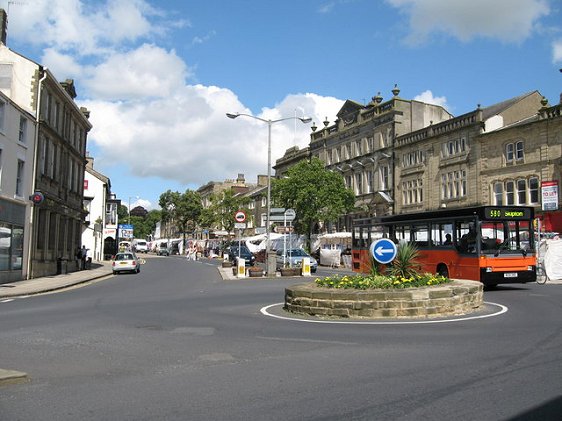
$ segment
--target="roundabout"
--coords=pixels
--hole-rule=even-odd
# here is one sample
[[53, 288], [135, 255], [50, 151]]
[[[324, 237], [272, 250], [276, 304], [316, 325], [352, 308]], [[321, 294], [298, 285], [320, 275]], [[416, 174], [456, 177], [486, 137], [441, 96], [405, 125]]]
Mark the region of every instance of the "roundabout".
[[463, 315], [447, 317], [440, 317], [421, 319], [369, 319], [365, 318], [351, 319], [346, 319], [330, 317], [324, 317], [290, 313], [283, 308], [285, 303], [277, 303], [262, 307], [259, 312], [266, 316], [282, 320], [311, 323], [328, 324], [359, 325], [405, 325], [428, 324], [447, 323], [478, 320], [502, 315], [508, 311], [508, 307], [501, 304], [489, 302], [483, 302], [483, 306], [477, 311], [469, 315]]

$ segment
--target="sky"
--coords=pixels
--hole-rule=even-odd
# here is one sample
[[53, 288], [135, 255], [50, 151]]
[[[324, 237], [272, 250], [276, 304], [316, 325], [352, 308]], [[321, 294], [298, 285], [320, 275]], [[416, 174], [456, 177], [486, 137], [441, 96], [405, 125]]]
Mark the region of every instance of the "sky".
[[94, 159], [94, 169], [111, 179], [111, 189], [124, 204], [158, 210], [159, 196], [167, 190], [183, 192], [196, 189], [209, 182], [235, 178], [243, 173], [247, 182], [256, 184], [257, 174], [267, 174], [268, 124], [250, 117], [226, 118], [226, 113], [246, 113], [266, 120], [289, 119], [272, 125], [271, 143], [273, 164], [292, 146], [305, 147], [309, 144], [312, 123], [304, 124], [294, 117], [310, 117], [320, 128], [326, 117], [332, 125], [345, 99], [367, 104], [377, 93], [390, 100], [395, 83], [400, 88], [400, 97], [441, 105], [457, 116], [537, 89], [553, 105], [559, 103], [562, 89], [562, 0], [551, 0], [91, 0], [0, 0], [0, 6], [8, 12], [7, 47], [49, 68], [58, 80], [74, 79], [78, 105], [89, 109], [93, 127], [89, 134], [87, 150]]

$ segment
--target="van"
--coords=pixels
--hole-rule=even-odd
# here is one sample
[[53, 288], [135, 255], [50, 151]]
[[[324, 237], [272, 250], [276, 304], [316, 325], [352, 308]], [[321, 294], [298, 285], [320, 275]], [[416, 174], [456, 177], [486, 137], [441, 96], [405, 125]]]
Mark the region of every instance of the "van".
[[147, 253], [148, 251], [148, 245], [146, 241], [141, 239], [134, 239], [133, 242], [133, 248], [136, 252], [141, 253]]
[[157, 249], [157, 253], [159, 256], [166, 255], [164, 256], [169, 256], [170, 252], [169, 254], [168, 246], [166, 242], [163, 242], [159, 244]]

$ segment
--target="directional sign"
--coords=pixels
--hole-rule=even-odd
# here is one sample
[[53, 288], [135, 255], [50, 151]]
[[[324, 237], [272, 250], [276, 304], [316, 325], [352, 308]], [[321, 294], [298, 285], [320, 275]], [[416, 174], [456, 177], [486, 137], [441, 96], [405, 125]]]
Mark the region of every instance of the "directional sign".
[[246, 214], [242, 211], [240, 210], [235, 213], [235, 221], [239, 223], [241, 223], [245, 222], [246, 218]]
[[377, 262], [384, 264], [390, 263], [396, 257], [397, 251], [396, 245], [391, 240], [383, 238], [372, 242], [369, 248], [372, 255]]
[[270, 215], [270, 221], [275, 222], [279, 222], [288, 221], [286, 222], [292, 221], [291, 219], [287, 218], [283, 215]]
[[270, 211], [271, 214], [280, 213], [281, 213], [285, 212], [285, 208], [271, 208]]

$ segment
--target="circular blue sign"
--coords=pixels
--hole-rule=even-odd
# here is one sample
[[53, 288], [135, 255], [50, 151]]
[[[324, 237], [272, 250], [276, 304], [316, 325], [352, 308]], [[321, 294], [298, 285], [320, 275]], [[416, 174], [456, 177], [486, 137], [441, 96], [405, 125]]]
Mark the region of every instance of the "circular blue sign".
[[372, 242], [369, 248], [370, 253], [376, 261], [383, 264], [387, 264], [391, 262], [396, 256], [397, 252], [397, 248], [395, 244], [391, 240], [383, 238]]

